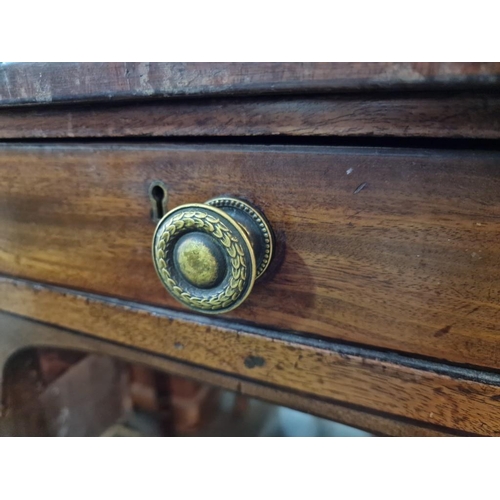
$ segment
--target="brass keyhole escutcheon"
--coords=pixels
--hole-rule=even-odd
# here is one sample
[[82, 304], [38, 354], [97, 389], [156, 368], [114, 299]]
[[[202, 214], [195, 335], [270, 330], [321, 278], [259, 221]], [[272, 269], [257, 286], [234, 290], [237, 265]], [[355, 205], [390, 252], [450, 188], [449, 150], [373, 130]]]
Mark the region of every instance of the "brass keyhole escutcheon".
[[226, 197], [219, 197], [210, 200], [203, 204], [192, 204], [180, 206], [167, 213], [158, 223], [153, 238], [153, 261], [158, 275], [162, 283], [172, 296], [188, 307], [199, 312], [214, 314], [227, 312], [239, 306], [249, 295], [256, 280], [264, 274], [273, 256], [274, 240], [272, 229], [263, 214], [250, 204], [236, 198]]

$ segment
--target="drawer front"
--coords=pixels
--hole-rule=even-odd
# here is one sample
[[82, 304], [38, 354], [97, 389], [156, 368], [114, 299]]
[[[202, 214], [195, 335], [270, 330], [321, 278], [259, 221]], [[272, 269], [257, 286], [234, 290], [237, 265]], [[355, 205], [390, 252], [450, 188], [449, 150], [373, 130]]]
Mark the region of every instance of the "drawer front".
[[499, 367], [500, 313], [500, 154], [489, 153], [323, 148], [287, 148], [202, 146], [110, 145], [5, 145], [0, 148], [0, 274], [9, 275], [170, 308], [181, 308], [161, 286], [151, 261], [151, 240], [154, 228], [148, 191], [152, 181], [162, 181], [168, 189], [168, 209], [187, 203], [199, 203], [224, 193], [248, 199], [262, 209], [276, 231], [277, 254], [271, 275], [258, 283], [245, 303], [224, 317], [279, 329], [304, 333], [485, 367]]

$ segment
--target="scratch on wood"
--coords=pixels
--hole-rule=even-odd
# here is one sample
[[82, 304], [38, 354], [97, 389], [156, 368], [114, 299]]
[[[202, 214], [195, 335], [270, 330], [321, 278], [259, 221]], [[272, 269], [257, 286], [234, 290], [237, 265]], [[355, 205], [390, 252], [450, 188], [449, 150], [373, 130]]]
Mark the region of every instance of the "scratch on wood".
[[358, 194], [360, 192], [364, 189], [368, 187], [368, 183], [366, 182], [364, 182], [358, 186], [354, 191], [354, 194]]
[[7, 72], [3, 70], [1, 72], [5, 81], [6, 85], [5, 87], [7, 90], [10, 99], [11, 97], [12, 99], [12, 95], [10, 87], [10, 83]]
[[439, 337], [443, 336], [448, 333], [451, 329], [452, 325], [448, 325], [446, 326], [434, 333], [434, 337]]
[[464, 315], [467, 316], [475, 312], [480, 309], [480, 306], [478, 306], [476, 307]]

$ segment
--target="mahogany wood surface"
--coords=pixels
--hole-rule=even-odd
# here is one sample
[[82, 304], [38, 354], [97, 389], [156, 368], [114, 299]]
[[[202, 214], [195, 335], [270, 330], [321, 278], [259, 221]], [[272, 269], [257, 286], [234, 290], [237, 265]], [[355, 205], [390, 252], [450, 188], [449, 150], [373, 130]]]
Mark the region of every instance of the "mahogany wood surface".
[[[0, 312], [0, 391], [4, 367], [29, 347], [50, 346], [107, 354], [346, 423], [378, 434], [401, 435], [500, 435], [500, 246], [500, 151], [500, 63], [0, 63], [0, 145]], [[155, 180], [167, 187], [166, 209], [226, 194], [241, 197], [261, 208], [276, 231], [277, 254], [270, 270], [241, 307], [224, 316], [208, 317], [185, 310], [162, 288], [151, 261], [151, 238], [154, 230], [148, 189]], [[393, 147], [424, 144], [435, 149]], [[357, 144], [357, 148], [339, 147], [334, 144]]]
[[439, 94], [420, 93], [400, 94], [346, 94], [333, 96], [295, 97], [255, 97], [239, 98], [158, 100], [94, 105], [70, 105], [0, 108], [0, 139], [32, 138], [153, 137], [208, 136], [219, 137], [252, 136], [327, 137], [406, 137], [500, 139], [500, 95], [447, 92]]
[[454, 362], [494, 368], [499, 367], [500, 219], [500, 155], [493, 152], [457, 152], [395, 149], [129, 145], [4, 145], [0, 150], [0, 273], [174, 309], [182, 309], [160, 285], [151, 261], [151, 239], [155, 225], [150, 219], [149, 184], [160, 179], [168, 187], [168, 209], [228, 193], [242, 197], [261, 207], [275, 229], [279, 251], [269, 277], [258, 283], [244, 305], [223, 317], [281, 330], [315, 335]]
[[388, 90], [452, 88], [495, 88], [500, 81], [500, 63], [383, 63], [343, 63], [56, 63], [0, 63], [0, 106], [75, 101], [99, 101], [191, 95], [251, 94], [260, 93], [270, 94], [370, 90], [382, 89]]
[[500, 435], [500, 376], [469, 370], [462, 370], [451, 367], [444, 374], [438, 364], [422, 364], [417, 368], [409, 358], [385, 356], [381, 353], [351, 350], [337, 344], [300, 342], [296, 337], [283, 335], [278, 337], [270, 331], [240, 327], [215, 319], [174, 313], [110, 299], [1, 278], [0, 283], [0, 307], [5, 311], [28, 317], [65, 328], [69, 328], [104, 339], [205, 367], [308, 395], [417, 421], [467, 433], [483, 435]]
[[[48, 347], [73, 352], [102, 354], [115, 357], [138, 366], [142, 365], [177, 376], [194, 380], [233, 391], [245, 396], [258, 398], [336, 421], [380, 435], [401, 436], [435, 436], [452, 435], [461, 432], [429, 424], [425, 424], [406, 418], [398, 418], [365, 408], [361, 409], [355, 407], [274, 386], [252, 379], [209, 369], [203, 366], [190, 364], [168, 357], [97, 338], [4, 313], [0, 313], [0, 340], [3, 350], [0, 360], [0, 392], [2, 388], [2, 374], [11, 373], [12, 365], [16, 365], [21, 353], [28, 352], [30, 348]], [[0, 422], [0, 434], [11, 414], [8, 402], [4, 397], [4, 415]], [[4, 382], [11, 393], [18, 389], [4, 378]], [[33, 305], [33, 297], [30, 293], [24, 297]]]

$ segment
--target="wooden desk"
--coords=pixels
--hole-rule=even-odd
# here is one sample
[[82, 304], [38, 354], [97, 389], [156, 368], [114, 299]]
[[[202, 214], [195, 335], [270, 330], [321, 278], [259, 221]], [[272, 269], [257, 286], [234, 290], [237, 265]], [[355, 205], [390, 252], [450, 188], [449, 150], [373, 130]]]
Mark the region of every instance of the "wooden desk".
[[[47, 344], [108, 353], [380, 433], [392, 435], [499, 434], [500, 383], [499, 368], [500, 217], [499, 64], [436, 63], [360, 64], [15, 64], [0, 66], [0, 156], [0, 306], [3, 361], [20, 348]], [[249, 201], [265, 214], [275, 234], [276, 249], [270, 268], [239, 307], [219, 316], [189, 310], [172, 297], [161, 284], [151, 260], [151, 242], [157, 221], [150, 187], [157, 182], [164, 188], [164, 211], [228, 194]]]

